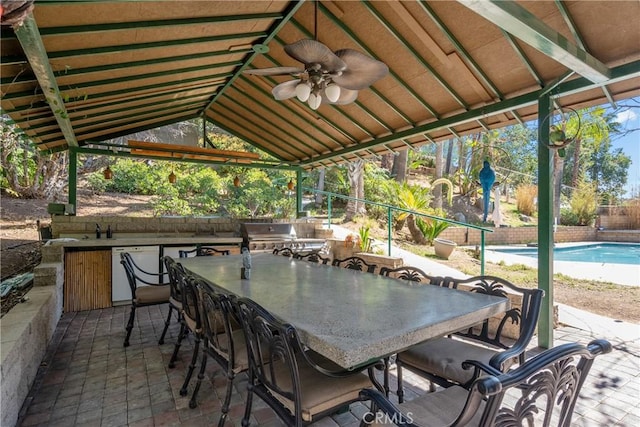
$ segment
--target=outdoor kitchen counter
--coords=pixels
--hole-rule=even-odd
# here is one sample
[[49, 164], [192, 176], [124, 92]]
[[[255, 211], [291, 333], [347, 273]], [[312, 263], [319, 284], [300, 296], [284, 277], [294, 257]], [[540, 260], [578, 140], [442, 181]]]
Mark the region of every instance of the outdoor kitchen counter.
[[71, 237], [64, 237], [60, 239], [53, 239], [49, 244], [56, 245], [60, 245], [66, 248], [106, 248], [126, 246], [147, 246], [158, 245], [162, 246], [175, 245], [195, 245], [199, 244], [224, 245], [239, 245], [242, 241], [242, 237], [224, 237], [201, 235], [203, 236], [181, 237], [131, 237], [119, 238], [117, 237], [109, 239], [105, 238], [97, 239], [95, 237], [86, 239], [79, 237], [72, 237], [79, 240], [63, 240]]

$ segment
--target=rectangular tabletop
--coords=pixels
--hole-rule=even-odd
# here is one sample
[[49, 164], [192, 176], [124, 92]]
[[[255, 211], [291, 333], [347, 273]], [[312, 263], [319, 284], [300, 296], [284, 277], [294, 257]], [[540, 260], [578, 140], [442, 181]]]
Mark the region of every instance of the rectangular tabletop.
[[283, 321], [296, 327], [302, 341], [312, 349], [345, 368], [354, 368], [365, 363], [396, 353], [422, 341], [442, 336], [473, 325], [508, 309], [510, 303], [504, 298], [415, 283], [352, 270], [313, 263], [270, 254], [253, 254], [252, 259], [251, 279], [241, 280], [241, 256], [197, 257], [178, 260], [187, 270], [227, 293], [252, 299]]

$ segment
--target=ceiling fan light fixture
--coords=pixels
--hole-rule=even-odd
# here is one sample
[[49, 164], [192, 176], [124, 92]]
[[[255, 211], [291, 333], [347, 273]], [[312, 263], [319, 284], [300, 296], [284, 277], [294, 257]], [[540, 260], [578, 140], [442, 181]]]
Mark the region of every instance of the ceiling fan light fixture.
[[333, 103], [338, 101], [341, 92], [339, 86], [333, 83], [331, 83], [326, 86], [325, 90], [325, 94], [328, 100]]
[[313, 93], [312, 92], [309, 96], [308, 101], [309, 106], [312, 110], [316, 110], [319, 108], [322, 99], [320, 95]]
[[311, 92], [311, 86], [306, 82], [301, 82], [296, 86], [295, 93], [296, 91], [296, 96], [301, 102], [305, 102], [309, 99]]

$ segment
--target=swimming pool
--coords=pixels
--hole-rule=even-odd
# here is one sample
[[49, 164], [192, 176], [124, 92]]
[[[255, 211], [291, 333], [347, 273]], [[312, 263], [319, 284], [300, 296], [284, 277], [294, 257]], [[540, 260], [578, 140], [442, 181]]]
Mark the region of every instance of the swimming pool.
[[[567, 247], [558, 247], [554, 248], [554, 261], [560, 261], [601, 263], [640, 265], [640, 244], [597, 243], [599, 244], [574, 245]], [[495, 248], [494, 251], [509, 254], [537, 258], [538, 254], [538, 248]]]

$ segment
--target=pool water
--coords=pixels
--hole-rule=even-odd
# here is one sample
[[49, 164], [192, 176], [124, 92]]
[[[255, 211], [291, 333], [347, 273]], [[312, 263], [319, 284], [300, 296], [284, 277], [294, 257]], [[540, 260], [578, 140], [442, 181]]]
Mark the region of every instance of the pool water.
[[[602, 244], [592, 244], [558, 248], [554, 248], [554, 261], [561, 261], [584, 262], [621, 264], [640, 265], [640, 244], [626, 244], [604, 243]], [[491, 249], [498, 252], [530, 257], [537, 258], [538, 254], [537, 248], [514, 248], [512, 249]]]

